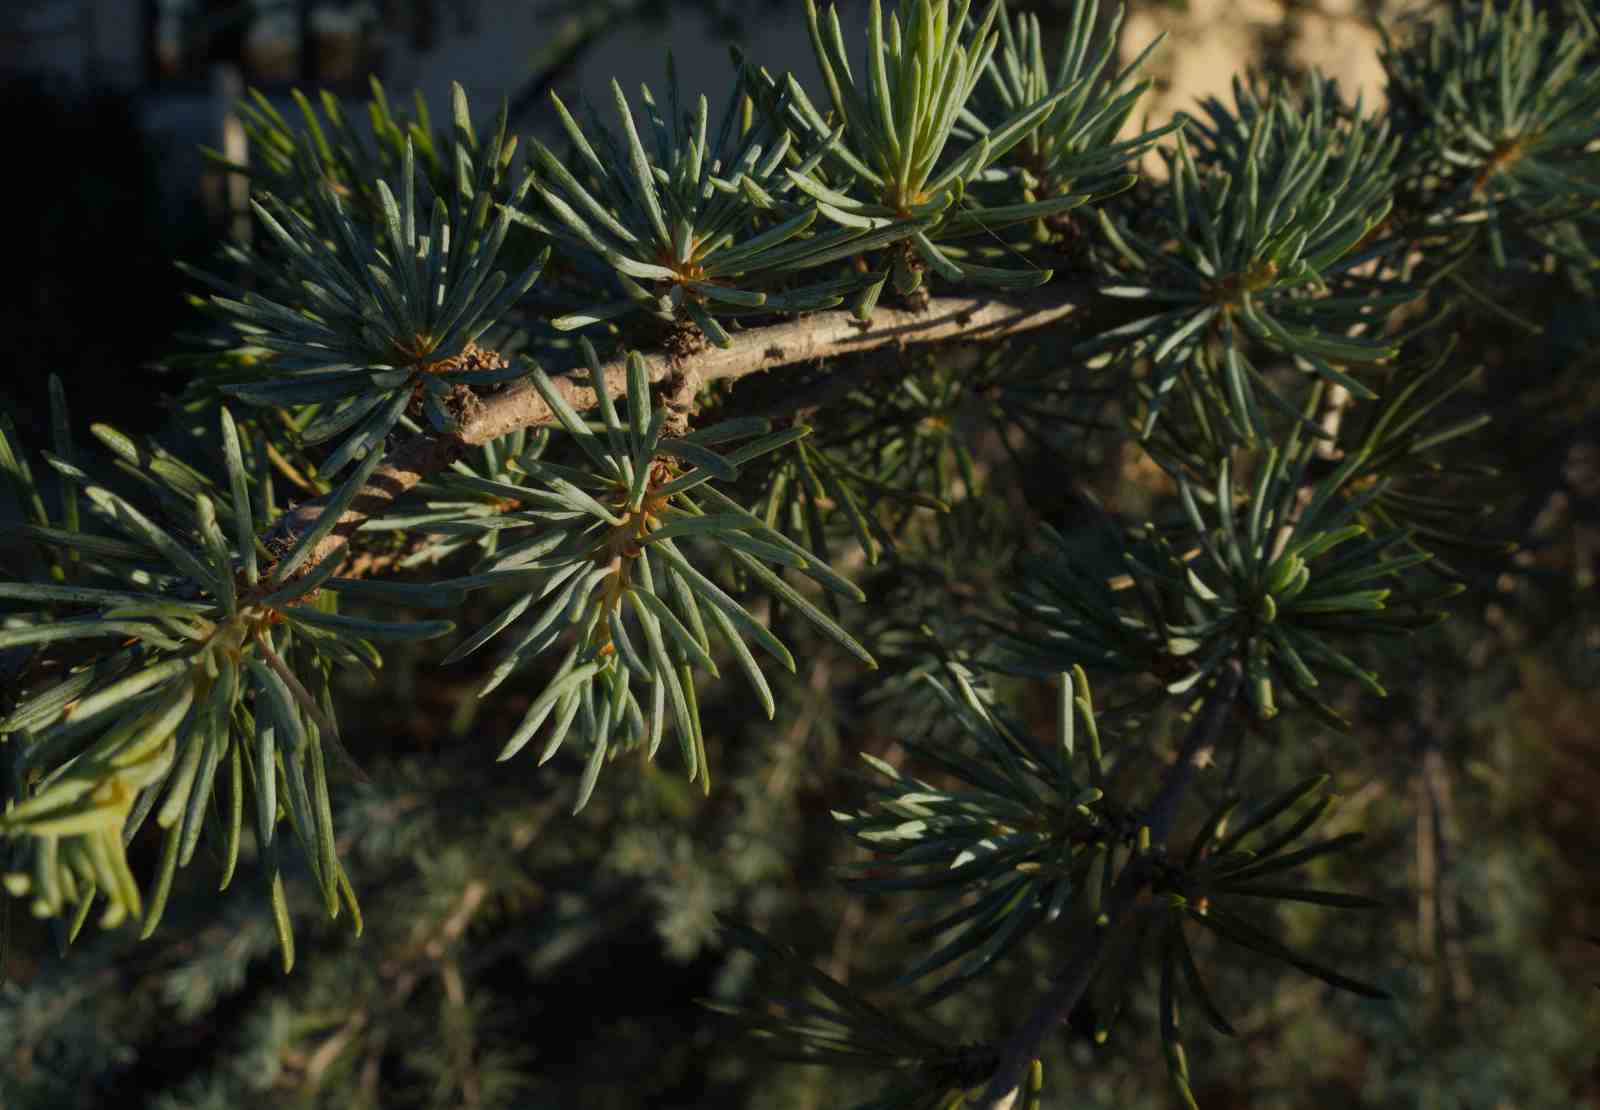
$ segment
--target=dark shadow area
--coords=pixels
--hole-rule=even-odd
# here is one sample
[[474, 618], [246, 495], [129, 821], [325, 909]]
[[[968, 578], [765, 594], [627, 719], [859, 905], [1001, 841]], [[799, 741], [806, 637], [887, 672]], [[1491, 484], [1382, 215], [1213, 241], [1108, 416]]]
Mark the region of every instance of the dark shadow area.
[[155, 398], [176, 386], [150, 365], [167, 350], [186, 319], [185, 281], [172, 263], [175, 258], [204, 259], [212, 239], [205, 212], [193, 190], [172, 196], [163, 184], [159, 162], [170, 153], [142, 131], [138, 99], [119, 94], [80, 91], [36, 77], [0, 77], [0, 101], [9, 106], [11, 150], [28, 168], [12, 175], [8, 251], [13, 293], [0, 302], [0, 332], [6, 336], [10, 363], [0, 385], [0, 402], [30, 448], [49, 445], [47, 378], [52, 372], [61, 378], [79, 427], [107, 420], [132, 433], [155, 431], [163, 417]]

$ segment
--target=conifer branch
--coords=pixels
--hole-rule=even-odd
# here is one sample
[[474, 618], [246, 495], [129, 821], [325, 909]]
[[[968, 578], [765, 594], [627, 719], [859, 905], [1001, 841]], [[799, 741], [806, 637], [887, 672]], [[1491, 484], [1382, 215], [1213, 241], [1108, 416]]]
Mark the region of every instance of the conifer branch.
[[[1054, 980], [1054, 986], [1002, 1046], [999, 1063], [978, 1105], [986, 1110], [1009, 1110], [1027, 1065], [1037, 1056], [1042, 1041], [1067, 1017], [1087, 989], [1099, 967], [1114, 929], [1139, 897], [1152, 873], [1148, 854], [1132, 858], [1119, 875], [1106, 906], [1104, 923], [1093, 922], [1068, 943], [1074, 954]], [[1218, 680], [1183, 740], [1177, 758], [1164, 777], [1160, 788], [1146, 813], [1144, 823], [1151, 844], [1160, 844], [1172, 831], [1183, 799], [1197, 769], [1204, 764], [1219, 738], [1222, 727], [1238, 699], [1242, 687], [1243, 669], [1238, 660], [1231, 660], [1221, 668]]]
[[[868, 323], [845, 310], [822, 311], [762, 328], [733, 333], [729, 348], [712, 347], [692, 355], [694, 372], [703, 383], [736, 380], [761, 372], [835, 356], [859, 354], [883, 348], [960, 341], [992, 340], [1056, 323], [1079, 311], [1093, 295], [1088, 286], [1056, 284], [1046, 292], [1018, 295], [992, 294], [934, 297], [920, 310], [879, 306]], [[427, 476], [449, 466], [466, 450], [515, 431], [556, 425], [556, 416], [537, 389], [525, 382], [483, 398], [466, 413], [454, 438], [425, 433], [404, 441], [391, 450], [341, 516], [338, 524], [319, 542], [292, 577], [301, 578], [341, 550], [363, 522], [382, 513]], [[265, 540], [272, 549], [283, 548], [314, 525], [331, 494], [298, 505], [273, 525]], [[551, 377], [551, 384], [577, 412], [587, 411], [599, 402], [588, 370]], [[660, 384], [683, 373], [687, 360], [663, 351], [643, 356], [651, 384]], [[618, 357], [600, 365], [608, 394], [615, 400], [626, 394], [626, 359]]]
[[[533, 139], [520, 167], [506, 112], [480, 136], [457, 85], [448, 128], [394, 117], [375, 83], [368, 145], [329, 95], [300, 132], [259, 93], [250, 119], [260, 240], [224, 249], [235, 279], [193, 271], [239, 344], [194, 361], [214, 374], [199, 392], [275, 413], [242, 426], [219, 409], [220, 459], [93, 428], [127, 482], [104, 487], [73, 444], [62, 384], [51, 380], [52, 445], [40, 484], [0, 413], [0, 474], [26, 521], [5, 540], [22, 558], [0, 578], [0, 736], [16, 753], [0, 795], [0, 894], [76, 933], [102, 898], [101, 926], [157, 930], [180, 869], [220, 820], [226, 888], [250, 811], [284, 971], [295, 961], [289, 894], [299, 886], [362, 928], [348, 843], [337, 840], [327, 755], [340, 756], [336, 677], [383, 667], [390, 648], [455, 633], [454, 620], [387, 620], [377, 607], [456, 609], [473, 624], [439, 665], [454, 665], [509, 630], [478, 698], [515, 676], [542, 681], [498, 758], [582, 756], [573, 813], [587, 806], [603, 768], [628, 751], [652, 761], [670, 728], [688, 779], [708, 794], [727, 705], [706, 681], [735, 661], [772, 724], [840, 729], [847, 709], [888, 699], [904, 747], [939, 770], [925, 781], [863, 750], [878, 779], [861, 811], [831, 814], [873, 857], [845, 869], [858, 899], [913, 893], [905, 985], [930, 987], [878, 1007], [852, 988], [837, 944], [831, 974], [730, 921], [730, 937], [800, 980], [802, 995], [742, 1004], [729, 981], [714, 1004], [791, 1062], [878, 1070], [889, 1085], [871, 1105], [1035, 1110], [1068, 1017], [1091, 1015], [1100, 1041], [1155, 957], [1160, 1042], [1181, 1104], [1194, 1108], [1179, 995], [1225, 1036], [1235, 1030], [1211, 994], [1186, 930], [1204, 933], [1367, 999], [1392, 998], [1251, 920], [1262, 900], [1368, 910], [1384, 903], [1294, 872], [1358, 842], [1360, 832], [1306, 839], [1333, 803], [1324, 773], [1252, 800], [1234, 789], [1241, 727], [1264, 727], [1287, 706], [1346, 732], [1343, 690], [1387, 696], [1367, 642], [1429, 628], [1463, 586], [1435, 549], [1498, 552], [1470, 526], [1490, 511], [1462, 479], [1493, 472], [1451, 447], [1491, 418], [1456, 414], [1476, 370], [1428, 335], [1470, 299], [1530, 332], [1538, 330], [1466, 280], [1480, 264], [1500, 281], [1552, 270], [1593, 299], [1600, 25], [1552, 26], [1530, 0], [1475, 4], [1384, 49], [1389, 108], [1370, 116], [1318, 74], [1299, 84], [1235, 81], [1233, 101], [1123, 139], [1147, 84], [1091, 0], [1075, 3], [1058, 70], [1046, 70], [1038, 20], [941, 0], [870, 4], [864, 70], [832, 12], [804, 3], [827, 101], [744, 60], [719, 129], [707, 105], [642, 91], [639, 113], [613, 81], [618, 131], [554, 104], [571, 145], [565, 157]], [[417, 888], [444, 914], [377, 969], [380, 1009], [355, 998], [337, 1017], [251, 1035], [332, 1098], [360, 1044], [363, 1098], [405, 1042], [405, 1065], [473, 1103], [520, 1082], [518, 1054], [476, 1034], [475, 982], [507, 948], [509, 925], [465, 962], [454, 951], [501, 882], [544, 881], [519, 866], [440, 891], [451, 869], [424, 867]], [[920, 1030], [928, 1009], [1027, 950], [1047, 929], [1066, 949], [1007, 1035], [976, 1046]], [[560, 304], [556, 333], [648, 316], [671, 330], [656, 351], [601, 361], [587, 337], [541, 367], [477, 346]], [[1115, 458], [1083, 432], [1138, 450], [1159, 481], [1107, 466], [1105, 480], [1150, 487], [1104, 512], [1103, 535], [1055, 518], [1062, 475]], [[1086, 669], [1110, 672], [1119, 738], [1177, 746], [1165, 774], [1108, 776]], [[1038, 743], [982, 674], [1058, 678], [1056, 743]], [[657, 928], [673, 944], [720, 900], [722, 875], [672, 867]], [[1223, 798], [1182, 851], [1172, 843], [1195, 780], [1223, 742], [1235, 744]], [[833, 690], [828, 642], [887, 675], [864, 697]], [[147, 818], [163, 832], [159, 871], [142, 892], [127, 853]], [[477, 552], [471, 575], [433, 583], [365, 580]], [[389, 846], [422, 862], [442, 834], [501, 836], [496, 824], [443, 825]], [[787, 367], [786, 376], [720, 399], [694, 424], [701, 388]], [[898, 555], [875, 576], [830, 555], [834, 537]], [[433, 974], [448, 1005], [416, 1035], [414, 988]], [[1165, 180], [1136, 185], [1131, 165], [1164, 134]], [[908, 345], [982, 343], [975, 359], [902, 358]], [[222, 959], [176, 989], [214, 1008]], [[525, 299], [552, 256], [562, 265], [559, 293]], [[284, 882], [291, 830], [313, 883]], [[500, 251], [513, 227], [534, 231], [509, 271]], [[46, 989], [35, 991], [44, 1022], [74, 1034]], [[756, 650], [811, 689], [768, 683]], [[1072, 316], [1072, 335], [1002, 344]], [[1039, 262], [1071, 251], [1075, 270], [1059, 284]], [[760, 764], [738, 763], [733, 790], [743, 798]], [[931, 282], [996, 291], [932, 298]], [[519, 804], [509, 843], [521, 853], [528, 807]], [[1162, 699], [1192, 715], [1170, 736]], [[473, 590], [506, 607], [481, 622]], [[285, 508], [275, 470], [306, 499]], [[392, 688], [421, 699], [407, 667]]]

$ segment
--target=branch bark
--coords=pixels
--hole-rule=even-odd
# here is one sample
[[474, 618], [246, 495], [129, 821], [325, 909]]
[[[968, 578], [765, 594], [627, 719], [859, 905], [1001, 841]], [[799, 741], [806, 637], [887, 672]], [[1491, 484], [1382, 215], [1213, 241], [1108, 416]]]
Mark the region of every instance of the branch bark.
[[[986, 1110], [1008, 1110], [1014, 1103], [1025, 1070], [1035, 1058], [1045, 1037], [1065, 1020], [1089, 986], [1102, 959], [1112, 931], [1139, 896], [1149, 876], [1148, 857], [1137, 856], [1119, 874], [1105, 909], [1106, 923], [1088, 925], [1089, 937], [1078, 936], [1069, 962], [1055, 977], [1053, 987], [1003, 1045], [997, 1067], [978, 1105]], [[1144, 820], [1153, 845], [1164, 841], [1172, 831], [1184, 797], [1197, 769], [1205, 764], [1238, 697], [1242, 685], [1243, 669], [1237, 660], [1231, 660], [1183, 740], [1176, 762], [1169, 768]]]
[[[704, 383], [731, 380], [808, 361], [872, 351], [883, 347], [994, 339], [1060, 322], [1087, 304], [1092, 294], [1090, 287], [1054, 285], [1047, 292], [1014, 297], [979, 295], [935, 297], [921, 311], [877, 307], [869, 324], [842, 310], [821, 312], [733, 335], [732, 345], [681, 358], [658, 352], [644, 356], [651, 383], [662, 383], [691, 371]], [[555, 416], [536, 389], [525, 382], [484, 398], [462, 421], [455, 437], [421, 434], [400, 444], [389, 453], [331, 531], [292, 576], [298, 579], [340, 551], [365, 521], [386, 511], [395, 501], [429, 475], [447, 467], [467, 450], [521, 429], [554, 425]], [[281, 517], [264, 538], [279, 551], [315, 524], [328, 498], [306, 501]], [[552, 379], [557, 390], [580, 413], [598, 404], [597, 388], [587, 370], [570, 370]], [[626, 362], [620, 357], [601, 365], [603, 386], [614, 399], [626, 393]]]

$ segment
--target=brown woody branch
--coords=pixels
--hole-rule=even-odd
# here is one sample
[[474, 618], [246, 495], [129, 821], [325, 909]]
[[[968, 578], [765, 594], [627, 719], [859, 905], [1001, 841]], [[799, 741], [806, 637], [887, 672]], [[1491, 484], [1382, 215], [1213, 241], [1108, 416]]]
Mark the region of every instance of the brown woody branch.
[[[845, 310], [826, 311], [735, 334], [727, 349], [711, 348], [684, 359], [660, 352], [644, 356], [652, 384], [692, 376], [702, 383], [739, 378], [792, 365], [884, 348], [962, 341], [990, 340], [1056, 323], [1081, 309], [1092, 295], [1088, 287], [1053, 285], [1048, 290], [1022, 296], [970, 295], [932, 298], [921, 311], [878, 306], [870, 323], [863, 323]], [[293, 577], [301, 577], [341, 550], [363, 522], [382, 513], [424, 478], [450, 465], [469, 449], [515, 431], [553, 425], [557, 418], [534, 386], [526, 382], [481, 399], [462, 419], [456, 436], [418, 435], [390, 450], [330, 533], [315, 548]], [[306, 501], [281, 517], [266, 538], [272, 550], [283, 550], [315, 522], [327, 501], [325, 497]], [[552, 377], [555, 388], [580, 413], [598, 404], [597, 387], [586, 369]], [[626, 362], [620, 358], [601, 365], [603, 386], [614, 399], [626, 394]]]

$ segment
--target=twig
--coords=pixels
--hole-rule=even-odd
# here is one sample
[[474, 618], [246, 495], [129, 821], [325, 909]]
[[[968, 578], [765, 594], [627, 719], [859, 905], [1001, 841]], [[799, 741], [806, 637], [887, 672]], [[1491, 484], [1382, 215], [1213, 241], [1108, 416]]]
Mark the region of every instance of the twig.
[[[1316, 445], [1316, 454], [1321, 459], [1332, 462], [1344, 457], [1337, 443], [1344, 418], [1352, 400], [1350, 393], [1342, 385], [1334, 384], [1324, 393], [1318, 423], [1326, 439]], [[1270, 559], [1275, 561], [1282, 555], [1300, 520], [1301, 516], [1314, 497], [1316, 486], [1315, 481], [1305, 481], [1297, 491], [1295, 503], [1288, 518], [1281, 524], [1274, 539]]]
[[1451, 879], [1452, 862], [1450, 843], [1454, 813], [1448, 772], [1441, 752], [1430, 736], [1417, 777], [1418, 809], [1416, 816], [1418, 880], [1418, 947], [1425, 962], [1442, 964], [1449, 991], [1435, 991], [1435, 1003], [1442, 1006], [1448, 993], [1448, 1001], [1459, 1006], [1471, 1000], [1472, 983], [1461, 948], [1460, 914]]
[[433, 932], [422, 939], [406, 962], [388, 961], [380, 969], [380, 974], [392, 980], [388, 1002], [390, 1010], [397, 1010], [410, 996], [426, 970], [424, 963], [442, 965], [449, 948], [461, 937], [489, 894], [488, 884], [480, 879], [471, 879], [463, 888], [461, 895], [449, 916], [436, 924]]
[[323, 1042], [307, 1061], [304, 1069], [305, 1085], [315, 1092], [320, 1086], [325, 1072], [366, 1025], [369, 1018], [365, 1008], [356, 1010], [334, 1035]]
[[[1040, 1044], [1069, 1014], [1087, 988], [1099, 966], [1111, 934], [1121, 918], [1137, 900], [1149, 877], [1149, 856], [1136, 856], [1120, 872], [1106, 907], [1104, 923], [1093, 923], [1076, 935], [1073, 955], [1054, 981], [1053, 987], [1003, 1045], [997, 1067], [978, 1105], [986, 1110], [1007, 1110], [1014, 1102], [1024, 1070], [1037, 1056]], [[1144, 820], [1152, 845], [1165, 840], [1174, 825], [1185, 793], [1197, 769], [1206, 761], [1237, 698], [1242, 684], [1242, 667], [1236, 660], [1230, 661], [1183, 740], [1176, 762], [1169, 768]]]
[[[659, 383], [682, 376], [705, 383], [738, 378], [803, 362], [896, 346], [990, 339], [1047, 326], [1077, 312], [1093, 295], [1086, 286], [1052, 286], [1049, 293], [1014, 297], [975, 295], [932, 298], [921, 312], [879, 306], [868, 325], [842, 310], [815, 313], [785, 322], [734, 334], [729, 349], [711, 348], [693, 355], [691, 363], [660, 352], [644, 356], [650, 382]], [[522, 384], [488, 396], [462, 423], [454, 437], [421, 434], [393, 448], [333, 528], [291, 577], [302, 577], [341, 549], [363, 522], [382, 513], [420, 481], [456, 461], [465, 451], [521, 429], [554, 425], [555, 415], [532, 384]], [[268, 532], [267, 543], [277, 549], [313, 526], [328, 498], [322, 497], [305, 502], [283, 516]], [[586, 371], [570, 371], [552, 379], [555, 389], [580, 413], [599, 403], [596, 388]], [[626, 362], [620, 358], [601, 365], [604, 388], [615, 399], [626, 394]]]
[[[447, 997], [453, 1005], [461, 1005], [464, 999], [459, 967], [453, 959], [447, 958], [450, 948], [466, 930], [490, 891], [482, 879], [471, 879], [465, 886], [451, 913], [414, 949], [411, 958], [404, 962], [388, 961], [379, 969], [382, 977], [391, 980], [384, 1010], [388, 1015], [399, 1012], [423, 977], [425, 963], [435, 965]], [[307, 1061], [304, 1071], [311, 1090], [317, 1089], [326, 1070], [345, 1050], [353, 1039], [370, 1027], [379, 1047], [387, 1037], [388, 1024], [380, 1016], [375, 1022], [369, 1006], [361, 1006], [353, 1011], [337, 1031], [320, 1045]], [[360, 1080], [364, 1088], [375, 1085], [381, 1065], [381, 1051], [368, 1051]]]
[[1242, 684], [1243, 670], [1238, 660], [1228, 663], [1199, 715], [1185, 736], [1176, 760], [1165, 776], [1158, 794], [1146, 812], [1143, 823], [1148, 828], [1151, 843], [1163, 842], [1171, 831], [1184, 795], [1197, 770], [1209, 764], [1227, 714], [1232, 708]]

